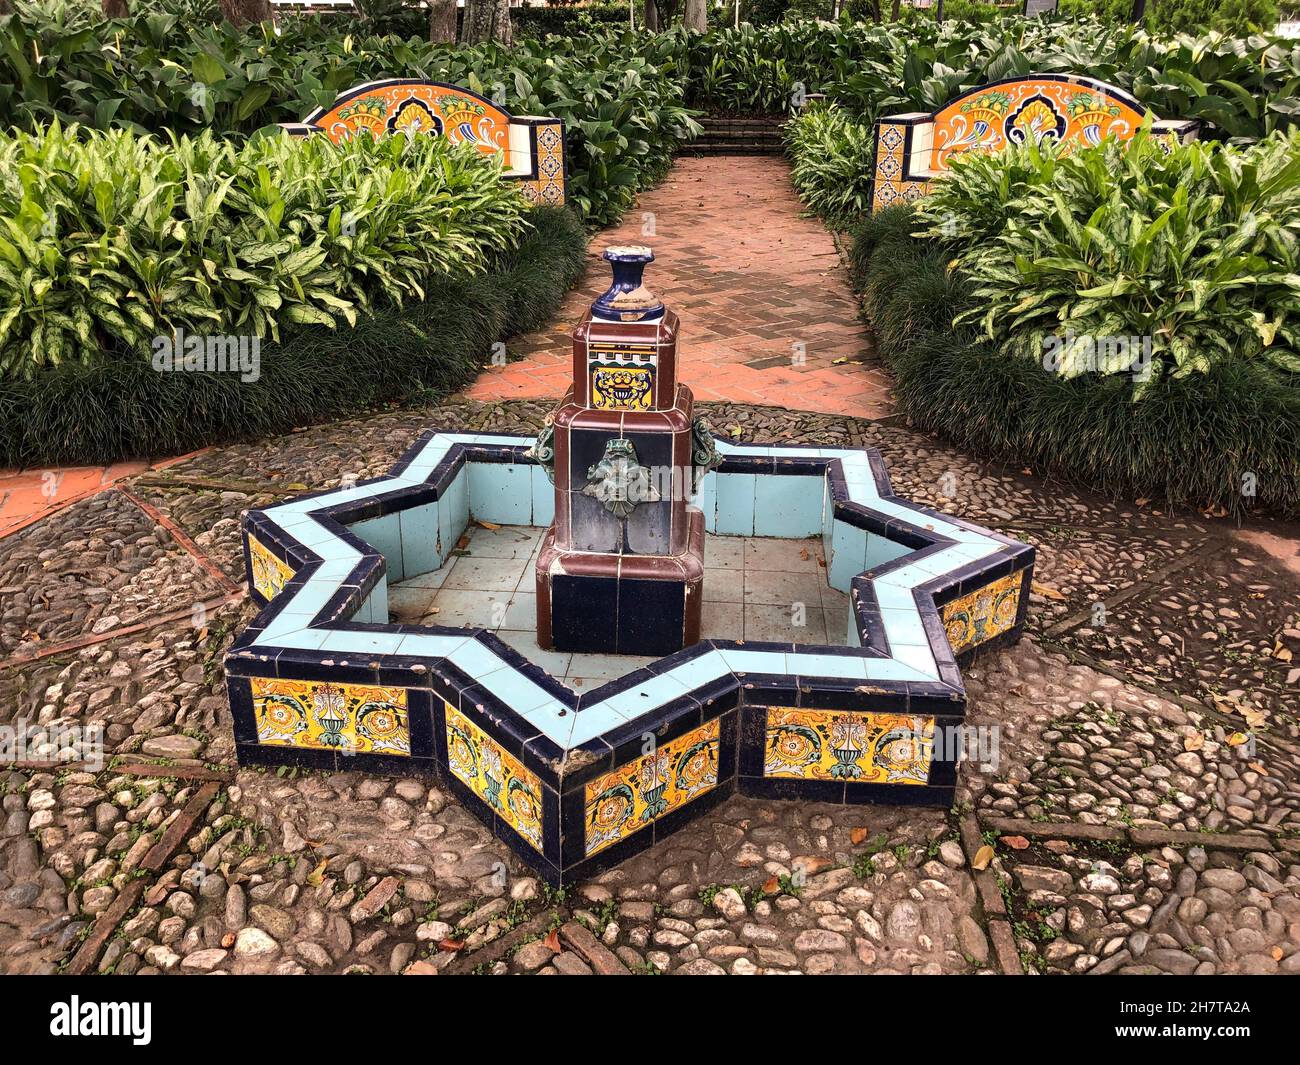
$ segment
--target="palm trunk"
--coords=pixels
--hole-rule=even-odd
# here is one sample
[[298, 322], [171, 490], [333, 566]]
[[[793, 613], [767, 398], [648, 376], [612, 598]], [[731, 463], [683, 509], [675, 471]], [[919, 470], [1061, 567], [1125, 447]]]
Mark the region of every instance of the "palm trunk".
[[650, 32], [658, 32], [660, 28], [659, 15], [658, 7], [654, 0], [645, 0], [643, 16], [643, 28]]
[[[102, 0], [101, 9], [105, 18], [125, 18], [129, 17], [129, 13], [127, 0]], [[8, 6], [7, 0], [4, 0], [3, 6], [6, 10]]]
[[703, 32], [707, 31], [707, 12], [705, 0], [686, 0], [684, 19], [684, 23], [688, 28]]

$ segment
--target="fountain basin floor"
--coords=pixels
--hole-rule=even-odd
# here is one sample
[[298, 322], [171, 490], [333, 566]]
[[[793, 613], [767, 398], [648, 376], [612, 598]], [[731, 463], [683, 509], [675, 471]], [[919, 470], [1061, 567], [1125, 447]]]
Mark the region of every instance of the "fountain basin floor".
[[[735, 791], [771, 799], [948, 806], [953, 799], [966, 701], [958, 662], [1018, 638], [1027, 609], [1034, 557], [1032, 547], [895, 495], [875, 450], [717, 443], [723, 460], [690, 500], [714, 546], [705, 561], [712, 621], [730, 618], [730, 637], [713, 636], [612, 679], [600, 680], [591, 662], [568, 660], [559, 680], [508, 642], [528, 635], [527, 574], [535, 532], [554, 520], [555, 492], [527, 437], [429, 432], [382, 478], [297, 498], [244, 516], [243, 531], [251, 598], [262, 609], [228, 651], [224, 664], [240, 764], [432, 775], [553, 885], [583, 880], [664, 839]], [[773, 614], [802, 602], [811, 638], [841, 603], [847, 598], [842, 644], [833, 620], [822, 644], [765, 629]], [[456, 610], [471, 611], [487, 592], [491, 628], [446, 625]], [[435, 623], [402, 621], [403, 604], [418, 612], [421, 599], [441, 601]], [[648, 609], [633, 591], [616, 610]], [[478, 553], [456, 554], [467, 532]], [[563, 684], [565, 678], [591, 679], [594, 687]]]
[[[589, 690], [653, 663], [656, 657], [558, 652], [540, 648], [536, 641], [535, 562], [544, 528], [528, 526], [486, 526], [474, 523], [441, 568], [388, 588], [389, 615], [397, 622], [488, 630], [573, 691]], [[827, 584], [822, 540], [709, 536], [705, 540], [702, 638], [844, 646], [847, 642], [850, 597]]]

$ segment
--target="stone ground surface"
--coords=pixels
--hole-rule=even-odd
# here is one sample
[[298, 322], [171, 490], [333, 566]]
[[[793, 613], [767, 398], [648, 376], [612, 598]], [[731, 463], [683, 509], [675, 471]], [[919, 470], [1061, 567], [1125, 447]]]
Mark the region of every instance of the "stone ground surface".
[[972, 724], [998, 725], [997, 746], [964, 763], [952, 811], [728, 800], [657, 847], [562, 895], [548, 890], [457, 801], [431, 781], [237, 768], [220, 663], [225, 648], [254, 612], [241, 593], [240, 511], [385, 471], [422, 428], [535, 432], [551, 403], [454, 401], [217, 449], [118, 483], [0, 540], [0, 725], [100, 726], [108, 761], [0, 768], [0, 972], [630, 972], [635, 973], [1300, 972], [1300, 602], [1295, 529], [1260, 521], [1241, 531], [1218, 519], [1114, 502], [980, 462], [897, 423], [734, 403], [704, 404], [714, 430], [734, 439], [880, 447], [899, 492], [1036, 544], [1039, 553], [1026, 637], [966, 669]]

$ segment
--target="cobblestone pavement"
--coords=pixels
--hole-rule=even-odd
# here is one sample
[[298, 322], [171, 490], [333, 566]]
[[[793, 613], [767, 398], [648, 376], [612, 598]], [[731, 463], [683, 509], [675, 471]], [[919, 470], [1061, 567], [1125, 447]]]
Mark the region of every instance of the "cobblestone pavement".
[[452, 797], [431, 781], [236, 768], [220, 656], [253, 609], [231, 587], [242, 578], [237, 520], [242, 509], [384, 471], [423, 427], [533, 431], [550, 404], [451, 402], [208, 451], [162, 471], [148, 471], [0, 540], [0, 724], [102, 727], [108, 762], [0, 769], [0, 971], [205, 972], [209, 971], [600, 972], [1293, 972], [1300, 968], [1300, 670], [1292, 659], [1300, 644], [1294, 530], [1259, 522], [1243, 533], [1216, 519], [1119, 504], [979, 463], [902, 426], [753, 406], [705, 404], [713, 428], [734, 438], [881, 447], [898, 490], [1037, 544], [1040, 556], [1026, 638], [967, 669], [972, 723], [1000, 725], [996, 769], [966, 763], [953, 811], [757, 802], [737, 795], [647, 853], [561, 896], [543, 886]]
[[547, 329], [509, 341], [508, 364], [488, 369], [464, 395], [484, 401], [562, 396], [572, 379], [570, 331], [609, 283], [609, 266], [599, 256], [607, 246], [634, 243], [652, 246], [657, 260], [646, 272], [647, 285], [682, 317], [678, 373], [699, 400], [723, 400], [875, 418], [893, 411], [888, 376], [869, 354], [872, 346], [832, 238], [820, 222], [804, 216], [783, 158], [763, 156], [684, 157], [679, 158], [665, 181], [642, 196], [622, 224], [593, 237], [587, 273]]

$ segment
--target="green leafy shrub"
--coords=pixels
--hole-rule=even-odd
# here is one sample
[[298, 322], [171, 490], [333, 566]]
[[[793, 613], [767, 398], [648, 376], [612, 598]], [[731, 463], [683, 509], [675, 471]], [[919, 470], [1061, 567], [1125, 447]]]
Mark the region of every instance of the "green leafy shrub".
[[1030, 19], [1015, 17], [985, 23], [950, 21], [938, 26], [931, 17], [892, 24], [791, 22], [697, 35], [668, 35], [688, 54], [691, 105], [719, 111], [787, 113], [801, 99], [799, 90], [823, 93], [868, 125], [884, 113], [937, 109], [963, 91], [992, 81], [1035, 73], [1086, 73], [1130, 92], [1162, 117], [1195, 117], [1206, 121], [1209, 136], [1258, 138], [1300, 120], [1300, 43], [1257, 36], [1239, 40], [1222, 35], [1159, 37], [1129, 26], [1092, 20]]
[[174, 332], [278, 337], [281, 323], [332, 326], [377, 306], [422, 299], [432, 279], [480, 273], [526, 229], [528, 208], [516, 186], [499, 180], [500, 161], [435, 138], [360, 140], [342, 149], [323, 138], [268, 137], [237, 145], [208, 134], [165, 142], [125, 131], [85, 132], [56, 125], [41, 133], [0, 140], [0, 377], [27, 376], [67, 359], [142, 358], [153, 337]]
[[853, 232], [849, 265], [882, 354], [893, 375], [895, 397], [909, 421], [989, 460], [1034, 467], [1037, 472], [1115, 495], [1162, 498], [1173, 505], [1215, 507], [1239, 516], [1254, 506], [1292, 517], [1300, 515], [1300, 386], [1296, 378], [1269, 368], [1258, 359], [1230, 357], [1213, 358], [1201, 373], [1156, 375], [1135, 403], [1133, 381], [1126, 375], [1089, 373], [1070, 376], [1045, 369], [1043, 362], [1013, 345], [997, 345], [972, 327], [952, 323], [980, 304], [964, 271], [951, 269], [952, 244], [913, 236], [921, 226], [911, 207], [897, 207], [860, 219]]
[[[1277, 26], [1280, 15], [1279, 4], [1274, 0], [1149, 0], [1143, 25], [1151, 32], [1201, 33], [1211, 30], [1242, 36], [1272, 30]], [[1132, 0], [1058, 0], [1061, 14], [1086, 16], [1095, 15], [1112, 22], [1125, 23], [1131, 21], [1133, 7]]]
[[1127, 144], [1111, 140], [1060, 158], [1031, 146], [985, 156], [960, 157], [918, 207], [918, 222], [926, 233], [953, 248], [951, 267], [965, 278], [975, 305], [956, 319], [979, 324], [982, 333], [1000, 345], [1041, 357], [1048, 337], [1055, 337], [1062, 375], [1129, 371], [1121, 350], [1108, 365], [1098, 365], [1096, 337], [1142, 337], [1152, 370], [1135, 392], [1140, 398], [1157, 375], [1202, 373], [1221, 358], [1256, 360], [1285, 374], [1300, 373], [1300, 155], [1300, 134], [1271, 138], [1247, 150], [1200, 142], [1170, 147], [1141, 131]]
[[530, 212], [531, 225], [518, 246], [496, 256], [487, 273], [438, 276], [426, 286], [424, 298], [400, 308], [385, 306], [358, 317], [355, 327], [294, 326], [283, 331], [281, 340], [261, 344], [259, 378], [247, 382], [234, 373], [155, 372], [148, 359], [95, 360], [43, 369], [29, 379], [0, 380], [0, 465], [23, 467], [62, 464], [105, 464], [129, 457], [183, 453], [213, 443], [279, 434], [322, 419], [357, 416], [376, 406], [426, 394], [431, 398], [462, 388], [482, 366], [495, 342], [541, 325], [551, 317], [584, 269], [586, 239], [580, 220], [568, 209], [542, 208]]
[[101, 129], [120, 127], [152, 133], [197, 134], [208, 130], [239, 138], [275, 122], [299, 121], [314, 108], [331, 104], [340, 91], [384, 77], [420, 77], [465, 86], [490, 97], [515, 114], [553, 115], [565, 120], [570, 199], [593, 225], [609, 224], [631, 204], [637, 190], [662, 177], [676, 148], [699, 131], [684, 103], [686, 74], [681, 48], [639, 34], [613, 33], [520, 42], [511, 50], [492, 45], [462, 48], [391, 36], [352, 36], [336, 20], [284, 18], [279, 34], [269, 24], [239, 31], [227, 23], [214, 25], [157, 12], [75, 28], [15, 15], [0, 18], [0, 116], [27, 130], [56, 120]]
[[833, 106], [809, 108], [786, 124], [784, 134], [786, 149], [792, 161], [792, 180], [802, 200], [819, 216], [834, 224], [843, 224], [870, 209], [869, 187], [874, 149], [874, 132], [871, 127], [855, 120], [840, 108]]

